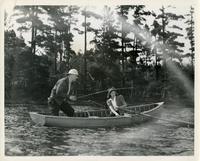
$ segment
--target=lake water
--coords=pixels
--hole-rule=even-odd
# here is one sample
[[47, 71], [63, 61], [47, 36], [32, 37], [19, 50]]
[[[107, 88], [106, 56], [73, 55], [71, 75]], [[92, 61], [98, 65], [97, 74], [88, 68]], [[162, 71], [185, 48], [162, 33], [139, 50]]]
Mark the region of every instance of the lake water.
[[[34, 111], [43, 112], [47, 110], [40, 107], [5, 107], [5, 155], [8, 156], [98, 156], [149, 156], [147, 155], [156, 156], [189, 156], [194, 155], [194, 128], [190, 128], [184, 127], [160, 120], [156, 120], [143, 124], [131, 127], [123, 128], [114, 128], [106, 129], [102, 128], [98, 129], [73, 129], [50, 127], [44, 127], [35, 125], [30, 119], [29, 114], [30, 111]], [[160, 118], [171, 120], [177, 119], [187, 121], [194, 121], [194, 108], [181, 107], [173, 105], [169, 106], [165, 105]]]

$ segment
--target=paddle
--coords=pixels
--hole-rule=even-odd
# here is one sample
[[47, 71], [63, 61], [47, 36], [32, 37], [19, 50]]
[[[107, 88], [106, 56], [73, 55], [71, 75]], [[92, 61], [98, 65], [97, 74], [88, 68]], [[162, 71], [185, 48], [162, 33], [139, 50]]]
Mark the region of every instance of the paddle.
[[149, 115], [150, 114], [138, 113], [134, 112], [130, 110], [120, 108], [120, 110], [121, 110], [130, 114], [135, 115], [140, 115], [154, 119], [162, 120], [163, 121], [173, 124], [177, 124], [177, 123], [183, 127], [194, 128], [194, 124], [192, 123], [180, 120], [175, 119], [177, 120], [169, 120], [153, 116]]

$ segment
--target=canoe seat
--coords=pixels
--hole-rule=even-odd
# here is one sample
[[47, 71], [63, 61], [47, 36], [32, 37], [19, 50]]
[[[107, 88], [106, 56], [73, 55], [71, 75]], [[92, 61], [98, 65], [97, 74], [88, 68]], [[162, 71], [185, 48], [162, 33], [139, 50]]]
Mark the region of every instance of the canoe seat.
[[90, 112], [90, 116], [96, 116], [101, 117], [105, 117], [109, 116], [110, 113], [109, 110], [101, 110], [97, 111], [94, 111]]

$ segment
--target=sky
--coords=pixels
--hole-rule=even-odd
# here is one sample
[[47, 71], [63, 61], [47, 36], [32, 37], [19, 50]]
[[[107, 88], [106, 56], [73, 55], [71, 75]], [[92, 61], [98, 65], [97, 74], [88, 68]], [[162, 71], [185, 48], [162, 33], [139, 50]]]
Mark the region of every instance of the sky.
[[[164, 7], [166, 7], [170, 5], [168, 4], [173, 4], [171, 5], [176, 7], [177, 8], [170, 7], [165, 10], [171, 12], [178, 14], [188, 14], [191, 5], [195, 7], [196, 0], [184, 1], [184, 3], [178, 3], [178, 1], [179, 0], [168, 3], [161, 3], [159, 0], [159, 3], [149, 3], [145, 4], [146, 8], [147, 9], [151, 11], [152, 9], [156, 14], [160, 13], [159, 9], [164, 5]], [[72, 49], [76, 52], [80, 51], [81, 52], [83, 53], [84, 49], [84, 34], [80, 35], [76, 32], [73, 32], [74, 36], [74, 41], [72, 45]], [[91, 3], [88, 7], [88, 10], [93, 11], [97, 13], [102, 15], [102, 11], [104, 4], [105, 3], [98, 4], [98, 3], [94, 5], [94, 4]], [[18, 4], [17, 1], [13, 1], [16, 3], [12, 3], [14, 2], [10, 0], [7, 0], [4, 5], [7, 12], [11, 15], [13, 14], [13, 7], [16, 5], [14, 4]], [[184, 30], [180, 32], [185, 35], [183, 36], [185, 37], [179, 38], [180, 42], [185, 42], [185, 45], [184, 50], [186, 54], [189, 50], [189, 42], [186, 38], [185, 40], [186, 33]], [[92, 34], [88, 34], [87, 37], [87, 49], [93, 48], [94, 46], [90, 44], [89, 43], [90, 40], [92, 40], [93, 36]], [[30, 41], [31, 35], [31, 33], [22, 33], [23, 38], [24, 36], [25, 41], [29, 46], [28, 41]], [[18, 26], [16, 24], [14, 19], [10, 19], [10, 23], [13, 24], [13, 28], [17, 33], [18, 37], [20, 33], [16, 30]], [[91, 18], [87, 20], [92, 23], [90, 24], [95, 24], [96, 28], [98, 25], [100, 28], [100, 22]], [[181, 21], [183, 22], [178, 21], [176, 25], [183, 27], [185, 27], [184, 21]], [[80, 20], [79, 23], [82, 23], [84, 20], [83, 16], [79, 15], [78, 18]], [[148, 25], [152, 24], [153, 19], [149, 17], [148, 20]], [[116, 6], [113, 3], [109, 5], [113, 10]], [[82, 4], [77, 6], [85, 6]], [[23, 3], [20, 5], [24, 5], [24, 3]], [[79, 25], [81, 24], [77, 24], [77, 26]], [[134, 2], [133, 5], [135, 4]], [[20, 4], [20, 0], [19, 3]]]

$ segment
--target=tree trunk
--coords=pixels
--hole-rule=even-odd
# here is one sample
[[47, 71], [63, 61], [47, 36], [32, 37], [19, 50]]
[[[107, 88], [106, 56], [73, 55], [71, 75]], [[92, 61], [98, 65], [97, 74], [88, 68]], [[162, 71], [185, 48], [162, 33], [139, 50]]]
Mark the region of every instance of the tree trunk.
[[[84, 93], [86, 93], [86, 89], [87, 75], [87, 61], [86, 57], [87, 47], [87, 30], [86, 21], [87, 23], [86, 18], [86, 12], [85, 13], [85, 18], [84, 16], [85, 26], [85, 43], [84, 48], [85, 46], [84, 51]], [[86, 11], [86, 9], [84, 10]]]
[[36, 50], [36, 38], [37, 32], [37, 28], [35, 27], [34, 31], [34, 35], [33, 48], [33, 53], [35, 56]]
[[54, 55], [54, 73], [56, 76], [57, 72], [57, 52], [56, 47], [57, 49], [56, 42], [57, 44], [55, 37], [56, 39], [57, 31], [55, 31], [54, 41], [55, 40], [54, 42], [56, 43], [53, 44], [54, 48], [53, 47]]
[[156, 48], [154, 49], [153, 50], [153, 51], [155, 55], [155, 72], [156, 70], [155, 75], [157, 81], [159, 78], [158, 67], [157, 56], [157, 52]]
[[35, 28], [33, 22], [32, 23], [32, 29], [31, 33], [32, 31], [31, 42], [31, 51], [34, 56], [35, 52], [33, 51], [35, 51], [34, 47], [35, 49], [34, 45], [35, 43], [34, 44], [35, 38]]
[[124, 56], [124, 36], [125, 38], [124, 33], [124, 24], [122, 20], [122, 38], [121, 42], [122, 48], [121, 58], [122, 60], [122, 76], [123, 74], [122, 81], [122, 85], [124, 88], [125, 84], [125, 69]]
[[[33, 55], [35, 55], [36, 49], [36, 40], [35, 40], [37, 33], [36, 25], [33, 19], [31, 23], [32, 23], [32, 29], [31, 33], [32, 31], [31, 40], [31, 51]], [[37, 6], [33, 6], [32, 9], [32, 14], [31, 12], [32, 17], [36, 17], [37, 15], [37, 11], [36, 13]]]
[[[163, 61], [164, 75], [164, 85], [163, 98], [166, 99], [167, 95], [167, 69], [166, 58], [166, 54], [165, 56], [166, 52], [165, 54], [166, 51], [165, 51], [163, 53]], [[162, 25], [163, 39], [163, 46], [165, 46], [165, 40], [166, 42], [165, 37], [165, 24], [166, 26], [164, 18], [165, 13], [164, 10], [166, 8], [162, 7], [162, 16], [163, 14], [162, 21]], [[165, 49], [165, 47], [163, 48]]]

